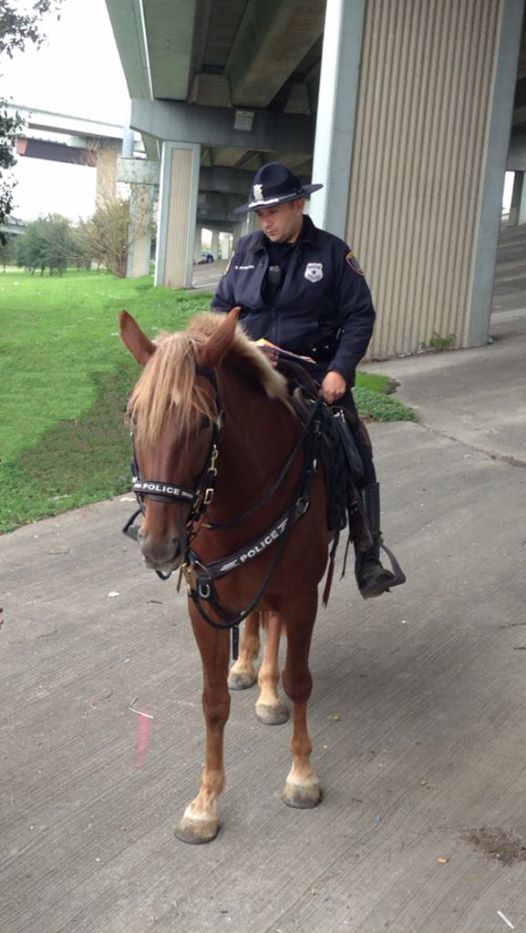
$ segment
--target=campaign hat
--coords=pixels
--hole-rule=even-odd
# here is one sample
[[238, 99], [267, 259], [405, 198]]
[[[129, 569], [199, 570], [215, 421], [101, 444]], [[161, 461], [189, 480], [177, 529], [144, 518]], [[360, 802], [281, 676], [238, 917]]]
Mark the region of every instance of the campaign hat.
[[233, 210], [236, 214], [271, 206], [301, 198], [307, 197], [313, 192], [322, 188], [323, 184], [316, 184], [304, 185], [299, 177], [289, 169], [282, 162], [269, 162], [259, 168], [254, 177], [248, 202]]

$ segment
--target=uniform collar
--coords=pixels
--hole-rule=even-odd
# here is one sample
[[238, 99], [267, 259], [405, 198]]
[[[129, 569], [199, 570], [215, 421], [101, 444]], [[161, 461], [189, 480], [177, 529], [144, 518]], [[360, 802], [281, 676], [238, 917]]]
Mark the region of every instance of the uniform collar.
[[[311, 219], [308, 215], [304, 215], [303, 225], [295, 245], [303, 242], [313, 246], [318, 245], [318, 231]], [[255, 248], [258, 250], [266, 250], [268, 241], [262, 230], [256, 232]]]

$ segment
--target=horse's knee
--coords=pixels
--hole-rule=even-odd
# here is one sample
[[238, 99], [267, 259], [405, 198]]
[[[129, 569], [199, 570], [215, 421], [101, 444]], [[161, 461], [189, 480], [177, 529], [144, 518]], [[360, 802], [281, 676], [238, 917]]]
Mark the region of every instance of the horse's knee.
[[308, 669], [299, 676], [291, 671], [286, 667], [282, 674], [282, 682], [287, 695], [292, 702], [300, 704], [308, 701], [312, 690], [312, 677]]
[[227, 722], [230, 710], [230, 695], [227, 689], [225, 695], [220, 697], [212, 696], [206, 693], [203, 694], [203, 700], [202, 704], [204, 713], [207, 721], [210, 727], [221, 727]]

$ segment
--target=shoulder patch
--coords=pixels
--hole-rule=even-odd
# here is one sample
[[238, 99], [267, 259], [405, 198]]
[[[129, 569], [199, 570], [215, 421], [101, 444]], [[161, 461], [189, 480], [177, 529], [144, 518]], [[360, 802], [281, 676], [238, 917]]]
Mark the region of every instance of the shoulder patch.
[[351, 249], [347, 254], [345, 258], [346, 263], [352, 268], [354, 272], [364, 277], [364, 273], [355, 255]]

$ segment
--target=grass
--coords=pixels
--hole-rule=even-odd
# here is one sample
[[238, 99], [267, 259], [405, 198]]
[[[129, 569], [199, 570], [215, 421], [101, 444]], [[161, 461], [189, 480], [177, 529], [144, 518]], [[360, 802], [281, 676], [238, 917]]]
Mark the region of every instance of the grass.
[[0, 275], [0, 376], [3, 390], [0, 408], [0, 531], [6, 531], [33, 520], [125, 491], [129, 486], [129, 436], [122, 417], [127, 395], [139, 371], [117, 336], [117, 313], [122, 307], [133, 313], [151, 336], [158, 329], [176, 330], [194, 313], [209, 306], [210, 294], [178, 292], [152, 286], [151, 279], [119, 280], [107, 274], [69, 272], [63, 277], [43, 277], [11, 272]]
[[391, 394], [393, 390], [393, 384], [388, 378], [375, 374], [370, 374], [358, 372], [353, 393], [358, 410], [362, 418], [371, 421], [389, 422], [398, 421], [416, 421], [415, 412], [405, 406]]
[[[129, 488], [129, 438], [123, 416], [128, 391], [137, 378], [138, 368], [121, 344], [117, 332], [117, 313], [122, 307], [131, 312], [151, 337], [158, 330], [175, 330], [183, 326], [191, 315], [209, 306], [210, 294], [153, 288], [151, 279], [119, 280], [105, 273], [68, 272], [64, 277], [41, 277], [15, 271], [0, 274], [0, 375], [3, 392], [0, 410], [0, 532], [9, 531], [23, 524], [123, 492]], [[390, 383], [382, 377], [359, 375], [357, 394], [366, 416], [390, 421], [404, 416], [400, 404], [386, 394]]]

